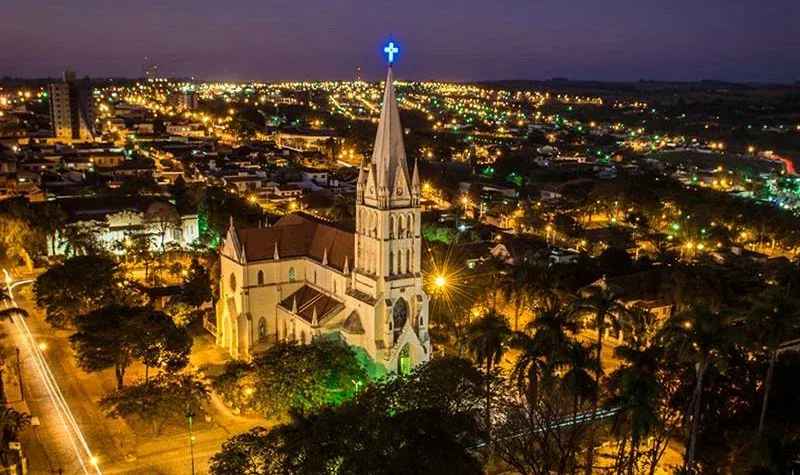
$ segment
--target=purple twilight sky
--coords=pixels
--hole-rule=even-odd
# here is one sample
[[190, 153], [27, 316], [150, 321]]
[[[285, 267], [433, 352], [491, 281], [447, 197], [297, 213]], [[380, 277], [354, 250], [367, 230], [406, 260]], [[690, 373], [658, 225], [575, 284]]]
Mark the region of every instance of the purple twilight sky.
[[714, 79], [785, 82], [800, 80], [800, 0], [405, 0], [399, 1], [327, 0], [1, 0], [0, 5], [0, 76], [55, 76], [64, 68], [76, 69], [79, 75], [139, 77], [145, 54], [158, 64], [162, 74], [214, 79], [353, 79], [360, 65], [364, 77], [377, 79], [385, 74], [380, 49], [390, 32], [402, 47], [396, 71], [399, 78], [455, 80], [508, 79], [545, 79], [556, 75], [576, 79], [625, 80], [651, 79], [680, 80]]

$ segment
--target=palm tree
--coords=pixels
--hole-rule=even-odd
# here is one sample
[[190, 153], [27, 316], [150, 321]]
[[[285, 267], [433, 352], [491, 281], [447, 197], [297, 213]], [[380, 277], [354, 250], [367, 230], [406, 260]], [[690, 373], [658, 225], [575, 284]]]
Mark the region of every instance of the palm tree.
[[550, 389], [557, 387], [572, 397], [572, 415], [577, 416], [580, 401], [593, 399], [598, 389], [594, 377], [597, 367], [591, 348], [575, 340], [574, 336], [578, 329], [577, 322], [573, 319], [569, 308], [562, 304], [555, 293], [546, 293], [541, 302], [533, 307], [534, 319], [527, 324], [524, 332], [519, 331], [514, 333], [511, 340], [511, 346], [521, 351], [516, 361], [512, 375], [519, 389], [528, 399], [534, 405], [541, 389]]
[[[595, 401], [599, 391], [595, 377], [599, 370], [592, 354], [591, 345], [587, 345], [573, 339], [568, 345], [564, 353], [561, 365], [562, 376], [559, 382], [560, 388], [564, 394], [569, 396], [571, 400], [572, 425], [575, 430], [579, 430], [578, 421], [578, 413], [583, 401]], [[573, 467], [575, 464], [576, 452], [572, 451], [571, 460]]]
[[769, 396], [780, 345], [796, 336], [800, 327], [800, 301], [788, 295], [781, 289], [774, 287], [766, 290], [759, 294], [752, 306], [748, 315], [748, 328], [753, 329], [757, 336], [756, 342], [760, 346], [766, 348], [769, 356], [769, 363], [764, 382], [764, 392], [758, 427], [759, 436], [763, 429]]
[[693, 410], [691, 424], [684, 463], [684, 470], [690, 473], [694, 463], [697, 430], [699, 421], [703, 383], [709, 370], [723, 365], [725, 352], [739, 339], [740, 331], [733, 319], [726, 313], [712, 312], [706, 307], [699, 307], [684, 313], [676, 314], [667, 321], [661, 333], [664, 342], [675, 357], [696, 366], [696, 380], [691, 403]]
[[493, 310], [488, 310], [483, 316], [473, 322], [467, 330], [467, 348], [478, 364], [485, 365], [486, 377], [486, 416], [487, 444], [491, 442], [491, 392], [492, 370], [501, 360], [507, 349], [506, 345], [511, 334], [507, 318]]
[[[637, 452], [642, 442], [659, 425], [659, 416], [657, 408], [660, 387], [655, 375], [659, 368], [662, 347], [644, 347], [634, 344], [618, 346], [615, 350], [615, 356], [625, 364], [611, 374], [608, 386], [612, 396], [605, 402], [606, 408], [618, 408], [613, 424], [612, 429], [621, 440], [617, 460], [618, 471], [622, 471], [627, 464], [631, 472], [637, 461]], [[626, 446], [630, 440], [630, 448], [626, 455]]]
[[31, 418], [28, 414], [19, 412], [7, 406], [3, 406], [0, 410], [0, 434], [2, 434], [2, 445], [4, 449], [2, 451], [2, 457], [5, 464], [8, 465], [9, 443], [17, 440], [19, 432], [30, 426]]
[[533, 306], [532, 311], [534, 318], [526, 326], [526, 330], [534, 335], [538, 347], [542, 348], [543, 353], [550, 356], [552, 360], [557, 361], [562, 360], [574, 335], [578, 330], [578, 323], [573, 319], [569, 308], [564, 305], [555, 292], [548, 292]]
[[529, 302], [532, 292], [532, 281], [534, 273], [533, 265], [525, 260], [515, 260], [511, 265], [507, 266], [500, 284], [500, 289], [505, 299], [514, 304], [514, 331], [519, 330], [519, 320], [524, 306]]
[[577, 341], [571, 341], [564, 354], [562, 374], [560, 382], [562, 389], [572, 397], [572, 406], [573, 422], [577, 421], [578, 412], [582, 401], [594, 400], [599, 390], [595, 378], [598, 368], [592, 353], [591, 345], [587, 345]]
[[539, 396], [542, 385], [546, 385], [553, 380], [547, 376], [553, 373], [548, 370], [550, 366], [546, 358], [546, 354], [539, 345], [534, 335], [526, 332], [516, 331], [511, 336], [509, 340], [510, 346], [520, 351], [513, 368], [511, 378], [520, 393], [524, 394], [529, 404], [535, 404]]
[[552, 387], [555, 381], [554, 377], [555, 371], [565, 364], [567, 354], [577, 328], [576, 322], [571, 319], [568, 310], [560, 301], [555, 293], [548, 293], [531, 309], [534, 317], [526, 326], [524, 331], [514, 331], [510, 341], [511, 346], [521, 351], [511, 375], [521, 393], [525, 394], [530, 403], [534, 403], [538, 396], [540, 386]]
[[[28, 315], [27, 311], [18, 307], [10, 307], [0, 310], [0, 320], [10, 320], [16, 316], [27, 317]], [[5, 364], [1, 361], [0, 362], [0, 398], [3, 404], [5, 403], [4, 374], [4, 369]], [[8, 290], [0, 288], [0, 301], [8, 303], [10, 296]], [[0, 360], [4, 359], [4, 358], [0, 353]], [[5, 338], [4, 333], [0, 338]], [[2, 352], [1, 348], [0, 352]]]
[[[8, 308], [0, 309], [0, 321], [4, 320], [11, 319], [16, 316], [28, 317], [28, 312], [24, 309], [16, 306], [12, 307], [9, 304]], [[5, 289], [0, 288], [0, 302], [4, 302], [8, 303], [11, 297], [9, 291]]]
[[66, 222], [67, 215], [56, 201], [47, 201], [42, 207], [39, 213], [34, 213], [33, 217], [36, 221], [36, 225], [45, 233], [47, 238], [50, 238], [50, 250], [52, 255], [56, 254], [57, 234]]
[[89, 255], [97, 252], [101, 247], [97, 238], [101, 230], [99, 225], [85, 225], [78, 223], [66, 224], [60, 231], [59, 234], [60, 241], [58, 245], [63, 247], [65, 256]]
[[[573, 304], [573, 309], [578, 315], [587, 313], [592, 315], [597, 334], [595, 384], [600, 389], [600, 381], [602, 374], [602, 353], [604, 333], [609, 324], [615, 328], [619, 327], [622, 316], [629, 312], [620, 299], [621, 290], [615, 286], [609, 285], [603, 280], [599, 283], [590, 285], [579, 290], [579, 297]], [[595, 427], [599, 403], [599, 391], [593, 399], [592, 424], [590, 431], [590, 446], [587, 452], [587, 473], [591, 473], [593, 466], [595, 435]]]
[[505, 258], [491, 254], [486, 264], [487, 265], [486, 284], [486, 290], [491, 310], [496, 312], [497, 308], [498, 295], [502, 289], [502, 285], [504, 280], [504, 273], [509, 264]]
[[21, 308], [17, 307], [10, 307], [12, 308], [0, 309], [0, 321], [10, 319], [16, 316], [28, 317], [27, 311]]

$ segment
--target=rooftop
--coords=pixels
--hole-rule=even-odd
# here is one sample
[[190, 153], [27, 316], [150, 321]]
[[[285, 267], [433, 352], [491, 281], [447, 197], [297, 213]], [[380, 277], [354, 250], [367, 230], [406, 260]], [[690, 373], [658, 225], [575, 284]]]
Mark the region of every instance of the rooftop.
[[287, 214], [271, 227], [236, 229], [237, 237], [248, 262], [274, 260], [276, 248], [279, 258], [308, 257], [323, 263], [327, 258], [327, 265], [344, 272], [345, 262], [351, 267], [354, 263], [354, 253], [355, 239], [353, 231], [341, 223], [334, 223], [303, 212]]

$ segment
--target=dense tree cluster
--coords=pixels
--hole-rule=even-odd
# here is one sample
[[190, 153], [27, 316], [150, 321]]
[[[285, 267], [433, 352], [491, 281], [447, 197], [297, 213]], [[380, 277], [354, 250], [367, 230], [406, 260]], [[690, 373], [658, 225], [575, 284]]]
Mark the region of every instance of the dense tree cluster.
[[51, 267], [38, 277], [33, 287], [36, 304], [45, 310], [48, 324], [60, 328], [73, 328], [77, 317], [111, 304], [133, 303], [141, 302], [141, 294], [135, 284], [126, 280], [117, 263], [111, 256], [104, 254], [77, 256], [69, 259], [58, 265]]
[[186, 419], [188, 413], [197, 418], [202, 415], [204, 404], [209, 398], [209, 391], [205, 384], [190, 375], [166, 372], [127, 387], [121, 388], [101, 399], [100, 405], [110, 417], [120, 417], [125, 418], [136, 417], [148, 424], [151, 428], [153, 435], [159, 436], [167, 423], [179, 424]]
[[157, 368], [169, 372], [179, 371], [188, 364], [188, 356], [192, 345], [192, 341], [185, 328], [177, 326], [169, 316], [162, 312], [146, 307], [135, 307], [115, 305], [109, 305], [78, 316], [75, 321], [75, 332], [70, 338], [79, 367], [88, 372], [101, 371], [110, 368], [114, 368], [118, 389], [123, 389], [125, 371], [135, 360], [145, 364], [146, 378], [150, 368]]
[[366, 380], [367, 374], [352, 349], [341, 343], [333, 341], [318, 340], [308, 345], [280, 342], [254, 358], [252, 363], [233, 361], [227, 364], [225, 370], [215, 381], [214, 385], [228, 401], [240, 408], [254, 410], [268, 417], [279, 417], [292, 410], [302, 413], [312, 412], [326, 405], [336, 405], [352, 397]]
[[[626, 252], [610, 248], [598, 258], [569, 265], [552, 265], [531, 245], [516, 246], [513, 259], [500, 255], [478, 262], [474, 270], [465, 266], [458, 247], [430, 244], [429, 275], [447, 274], [447, 283], [442, 289], [430, 281], [432, 338], [447, 351], [471, 355], [489, 377], [498, 378], [495, 361], [505, 362], [501, 384], [486, 403], [491, 415], [477, 418], [489, 430], [492, 459], [521, 473], [567, 473], [591, 469], [619, 473], [653, 473], [669, 447], [685, 450], [684, 470], [705, 473], [764, 471], [786, 473], [798, 459], [797, 422], [790, 416], [800, 395], [790, 374], [800, 362], [783, 344], [800, 338], [800, 263], [781, 258], [767, 261], [730, 253], [721, 258], [704, 255], [661, 261], [663, 265], [633, 261]], [[670, 314], [653, 314], [637, 294], [645, 287], [658, 306], [669, 305]]]
[[481, 464], [469, 449], [477, 446], [481, 433], [474, 420], [483, 399], [483, 376], [466, 360], [445, 358], [432, 361], [408, 376], [384, 380], [369, 386], [349, 400], [334, 406], [325, 406], [309, 413], [293, 411], [290, 422], [271, 429], [258, 428], [231, 438], [223, 446], [222, 451], [212, 458], [211, 471], [214, 475], [295, 473], [300, 474], [344, 473], [354, 474], [447, 473], [482, 474]]

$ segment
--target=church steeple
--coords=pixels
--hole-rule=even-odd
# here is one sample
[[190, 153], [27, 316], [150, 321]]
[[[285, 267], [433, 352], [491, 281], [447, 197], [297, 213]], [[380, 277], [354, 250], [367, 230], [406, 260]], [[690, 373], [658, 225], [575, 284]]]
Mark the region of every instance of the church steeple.
[[379, 123], [374, 146], [370, 171], [375, 174], [375, 183], [379, 200], [382, 198], [388, 201], [397, 194], [404, 197], [410, 194], [410, 179], [403, 140], [403, 133], [394, 88], [393, 68], [389, 66]]
[[371, 161], [368, 167], [361, 167], [357, 184], [356, 221], [356, 254], [353, 268], [355, 273], [374, 280], [374, 284], [367, 286], [365, 279], [354, 279], [354, 287], [377, 298], [389, 286], [409, 285], [409, 281], [401, 284], [400, 276], [419, 276], [421, 245], [419, 235], [420, 218], [419, 199], [419, 171], [415, 168], [413, 176], [409, 171], [404, 143], [404, 137], [394, 87], [394, 75], [392, 63], [399, 48], [391, 41], [384, 50], [388, 54], [389, 64], [382, 105]]
[[411, 185], [412, 195], [418, 197], [420, 192], [420, 183], [418, 165], [418, 161], [415, 157]]
[[[376, 343], [376, 359], [381, 359], [390, 371], [427, 361], [430, 356], [430, 341], [427, 330], [428, 300], [423, 288], [420, 189], [421, 185], [418, 165], [415, 160], [413, 173], [409, 173], [409, 167], [403, 141], [404, 135], [394, 88], [394, 73], [392, 65], [399, 52], [398, 44], [390, 40], [383, 49], [389, 64], [379, 122], [369, 165], [360, 169], [357, 184], [355, 250], [350, 283], [354, 295], [365, 296], [363, 302], [373, 307], [365, 314], [367, 341]], [[345, 261], [345, 275], [350, 269], [350, 262]], [[393, 321], [397, 325], [396, 332], [391, 331]]]

